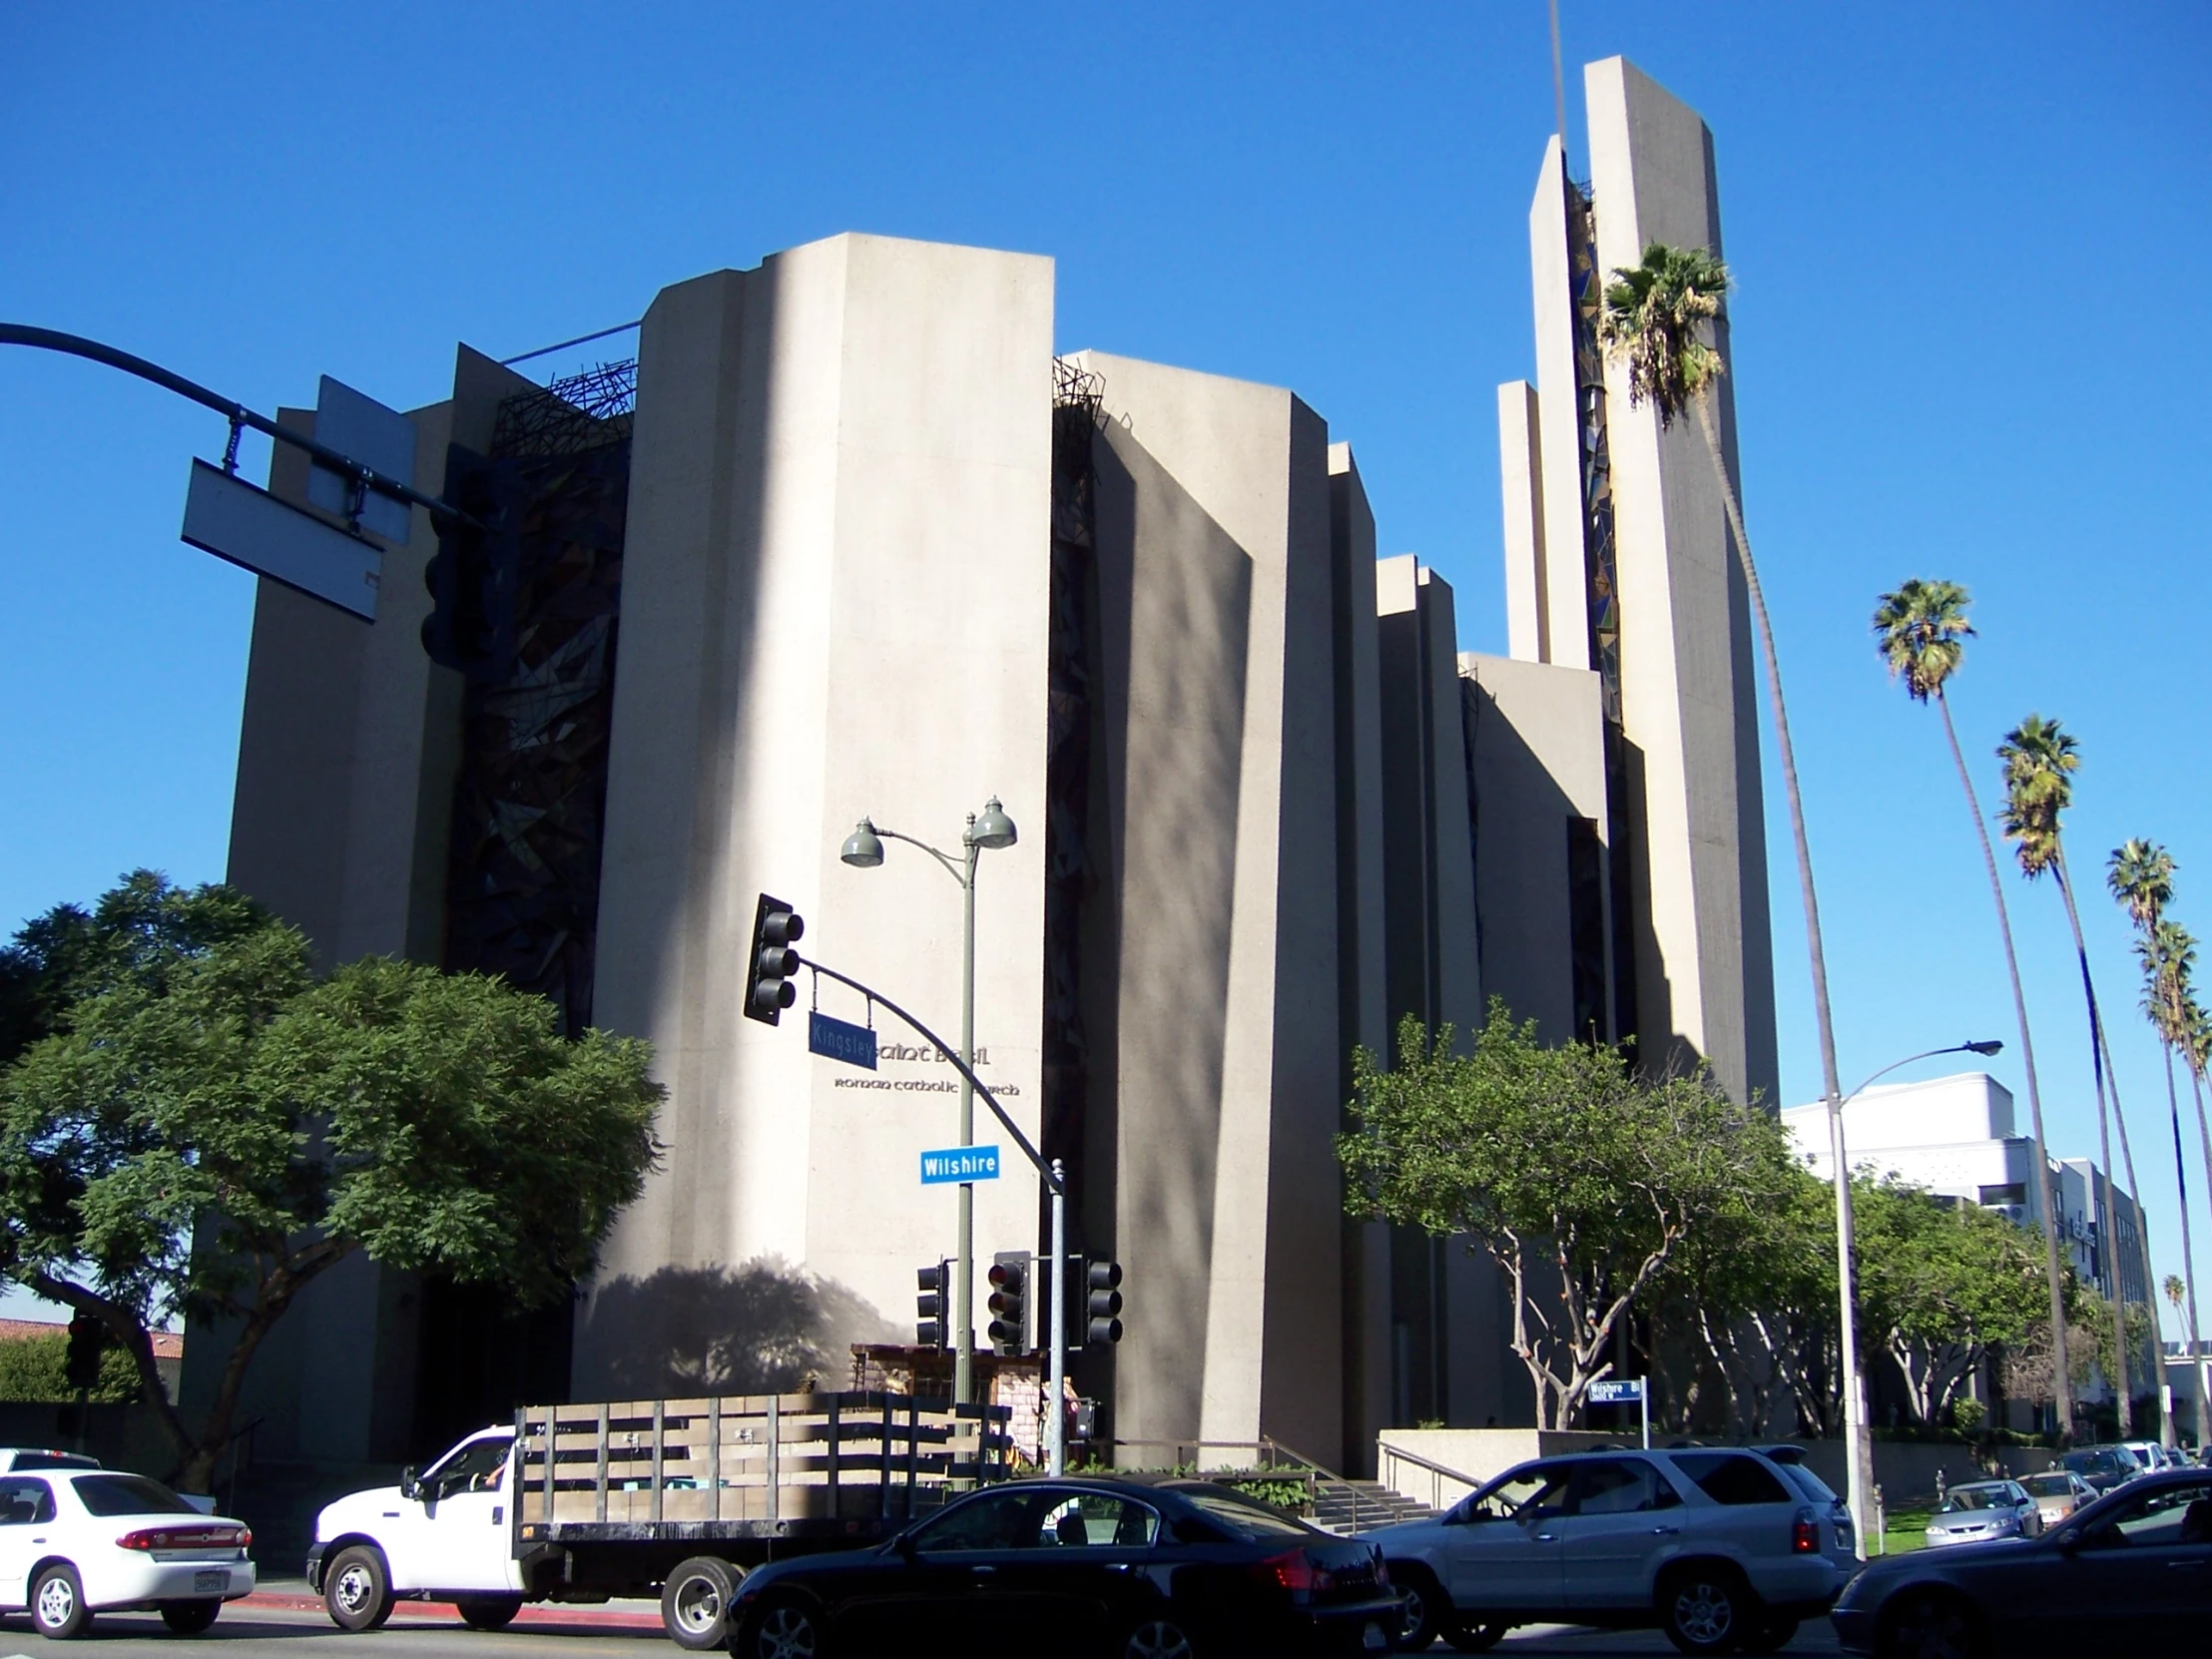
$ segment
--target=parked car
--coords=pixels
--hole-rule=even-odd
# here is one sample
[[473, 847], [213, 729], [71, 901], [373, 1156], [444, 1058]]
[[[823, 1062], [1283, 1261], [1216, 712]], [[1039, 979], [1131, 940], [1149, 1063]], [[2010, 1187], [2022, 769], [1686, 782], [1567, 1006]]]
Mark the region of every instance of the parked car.
[[2005, 1479], [1962, 1483], [1949, 1488], [1926, 1530], [1926, 1542], [1930, 1548], [2036, 1535], [2042, 1528], [2037, 1501], [2016, 1481]]
[[1521, 1464], [1467, 1496], [1440, 1517], [1378, 1528], [1361, 1536], [1381, 1547], [1392, 1581], [1407, 1598], [1405, 1647], [1419, 1651], [1440, 1633], [1463, 1652], [1491, 1646], [1515, 1625], [1542, 1622], [1662, 1629], [1683, 1653], [1770, 1652], [1788, 1642], [1801, 1619], [1826, 1611], [1856, 1566], [1849, 1510], [1807, 1467], [1778, 1464], [1759, 1452], [1725, 1447], [1573, 1454]]
[[2059, 1468], [2021, 1477], [2020, 1484], [2035, 1501], [2044, 1527], [2055, 1525], [2097, 1495], [2093, 1487], [2071, 1470]]
[[2144, 1472], [2144, 1465], [2123, 1445], [2107, 1444], [2075, 1449], [2064, 1454], [2059, 1460], [2059, 1466], [2078, 1474], [2101, 1495]]
[[22, 1470], [71, 1468], [96, 1469], [101, 1467], [99, 1460], [88, 1455], [46, 1448], [0, 1447], [0, 1472], [13, 1472]]
[[2197, 1651], [2212, 1613], [2212, 1472], [2168, 1470], [2150, 1473], [2092, 1501], [2038, 1538], [1888, 1556], [1871, 1562], [1845, 1590], [1830, 1616], [1845, 1652], [1896, 1658], [1942, 1654], [2150, 1652], [2163, 1643], [2175, 1652]]
[[1335, 1536], [1226, 1488], [1199, 1480], [1036, 1479], [993, 1485], [954, 1501], [875, 1548], [777, 1560], [749, 1572], [733, 1591], [731, 1652], [739, 1659], [790, 1659], [825, 1652], [969, 1655], [989, 1651], [1134, 1659], [1188, 1659], [1191, 1654], [1389, 1651], [1398, 1634], [1402, 1608], [1372, 1542]]
[[2160, 1442], [2153, 1440], [2133, 1440], [2119, 1443], [2133, 1455], [2145, 1470], [2185, 1466], [2185, 1461], [2178, 1452], [2169, 1451]]
[[81, 1467], [72, 1463], [0, 1474], [0, 1607], [27, 1609], [36, 1634], [57, 1640], [80, 1635], [100, 1610], [155, 1609], [173, 1632], [192, 1635], [213, 1626], [224, 1601], [250, 1594], [257, 1583], [249, 1528], [234, 1519], [209, 1516], [158, 1482], [133, 1473]]

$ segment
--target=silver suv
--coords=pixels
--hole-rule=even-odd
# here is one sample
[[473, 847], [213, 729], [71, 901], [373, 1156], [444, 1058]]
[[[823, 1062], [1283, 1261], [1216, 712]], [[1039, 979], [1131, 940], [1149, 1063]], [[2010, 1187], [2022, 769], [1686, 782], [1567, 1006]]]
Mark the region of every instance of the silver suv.
[[1420, 1652], [1440, 1632], [1462, 1651], [1486, 1649], [1517, 1624], [1560, 1622], [1607, 1627], [1660, 1627], [1683, 1653], [1770, 1652], [1787, 1643], [1801, 1619], [1825, 1613], [1857, 1567], [1848, 1509], [1811, 1470], [1741, 1448], [1594, 1451], [1542, 1459], [1515, 1467], [1436, 1517], [1380, 1528], [1364, 1536], [1382, 1547], [1391, 1579], [1406, 1599], [1404, 1648]]

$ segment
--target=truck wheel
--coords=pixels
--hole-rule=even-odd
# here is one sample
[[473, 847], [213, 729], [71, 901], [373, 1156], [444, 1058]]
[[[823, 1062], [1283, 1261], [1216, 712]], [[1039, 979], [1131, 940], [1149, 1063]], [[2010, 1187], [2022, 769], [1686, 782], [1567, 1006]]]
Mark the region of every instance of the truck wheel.
[[462, 1620], [472, 1629], [490, 1631], [502, 1630], [516, 1618], [522, 1605], [521, 1597], [484, 1597], [457, 1599], [455, 1605]]
[[80, 1579], [74, 1568], [66, 1563], [55, 1563], [38, 1572], [29, 1593], [31, 1621], [37, 1634], [55, 1640], [69, 1639], [81, 1634], [91, 1622], [91, 1614], [85, 1603]]
[[661, 1601], [664, 1628], [671, 1639], [682, 1648], [698, 1652], [724, 1646], [729, 1636], [728, 1616], [741, 1572], [721, 1558], [702, 1556], [686, 1559], [672, 1571], [664, 1583]]
[[323, 1598], [329, 1618], [342, 1630], [356, 1632], [378, 1628], [389, 1619], [395, 1602], [381, 1553], [372, 1546], [357, 1545], [342, 1550], [326, 1567]]
[[166, 1627], [173, 1633], [181, 1635], [195, 1635], [208, 1631], [217, 1620], [223, 1604], [219, 1599], [167, 1600], [159, 1604], [158, 1611]]
[[1404, 1652], [1424, 1652], [1430, 1647], [1440, 1628], [1453, 1612], [1448, 1598], [1431, 1574], [1422, 1567], [1409, 1562], [1390, 1564], [1391, 1582], [1400, 1590], [1403, 1608], [1403, 1626], [1398, 1642], [1398, 1650]]
[[1694, 1655], [1727, 1653], [1740, 1642], [1754, 1616], [1748, 1592], [1734, 1572], [1723, 1567], [1700, 1565], [1678, 1572], [1661, 1583], [1658, 1610], [1665, 1633], [1679, 1652]]

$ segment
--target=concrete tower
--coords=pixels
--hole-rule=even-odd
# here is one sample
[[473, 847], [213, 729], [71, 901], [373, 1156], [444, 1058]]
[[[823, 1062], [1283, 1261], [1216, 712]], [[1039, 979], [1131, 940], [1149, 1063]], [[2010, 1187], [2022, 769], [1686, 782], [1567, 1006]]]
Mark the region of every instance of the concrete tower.
[[[1499, 388], [1510, 656], [1597, 674], [1603, 715], [1610, 1035], [1635, 1035], [1648, 1065], [1703, 1057], [1733, 1096], [1775, 1098], [1778, 1080], [1755, 691], [1748, 600], [1726, 526], [1722, 494], [1695, 422], [1664, 432], [1650, 407], [1630, 407], [1625, 369], [1605, 359], [1595, 336], [1604, 283], [1612, 270], [1635, 264], [1650, 242], [1722, 251], [1712, 138], [1699, 116], [1620, 57], [1585, 67], [1589, 183], [1574, 182], [1560, 141], [1547, 146], [1530, 217], [1537, 380]], [[1714, 393], [1727, 466], [1737, 476], [1732, 378], [1724, 375]]]

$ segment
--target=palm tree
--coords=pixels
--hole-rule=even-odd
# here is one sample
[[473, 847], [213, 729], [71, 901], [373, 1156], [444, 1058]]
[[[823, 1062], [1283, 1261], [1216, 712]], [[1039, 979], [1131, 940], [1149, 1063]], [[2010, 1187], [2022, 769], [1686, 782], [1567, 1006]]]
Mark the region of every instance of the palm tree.
[[[2028, 1096], [2036, 1170], [2048, 1170], [2048, 1161], [2036, 1066], [2017, 957], [1997, 862], [1955, 729], [1944, 688], [1961, 663], [1964, 640], [1975, 633], [1965, 617], [1970, 595], [1958, 584], [1915, 578], [1880, 599], [1873, 621], [1881, 656], [1915, 701], [1936, 705], [1980, 844], [1993, 897], [2014, 1003]], [[2048, 1201], [2039, 1204], [2053, 1331], [2063, 1332], [2064, 1300], [2056, 1218]], [[2116, 1352], [2120, 1355], [2118, 1386], [2123, 1431], [2131, 1431], [2130, 1396], [2125, 1374], [2126, 1347], [2123, 1328], [2116, 1334]], [[2106, 1173], [2105, 1213], [2112, 1214], [2109, 1180], [2110, 1163], [2100, 1066], [2098, 1096], [2100, 1135]], [[2058, 1373], [2064, 1373], [2062, 1335]], [[2115, 1302], [2115, 1321], [2125, 1319]]]
[[[2052, 872], [2063, 899], [2076, 946], [2089, 1012], [2092, 1053], [2101, 1079], [2103, 1049], [2093, 987], [2071, 884], [2066, 876], [2060, 817], [2070, 803], [2071, 773], [2080, 766], [2074, 740], [2054, 722], [2031, 714], [2000, 743], [1996, 752], [2003, 765], [2005, 800], [2000, 816], [2006, 838], [2014, 843], [2019, 866], [2030, 880]], [[2062, 1322], [2053, 1321], [2058, 1343], [2061, 1435], [2071, 1432], [2070, 1375], [2066, 1372]], [[2047, 1165], [2038, 1166], [2038, 1178], [2047, 1182]], [[2052, 1207], [2047, 1191], [2042, 1197], [2046, 1209]]]
[[[1859, 1378], [1853, 1287], [1851, 1181], [1844, 1155], [1840, 1084], [1822, 933], [1802, 801], [1773, 632], [1734, 480], [1729, 472], [1712, 409], [1712, 391], [1727, 365], [1705, 331], [1719, 320], [1732, 281], [1725, 263], [1706, 249], [1681, 250], [1652, 242], [1637, 267], [1615, 269], [1598, 325], [1605, 348], [1629, 368], [1630, 406], [1650, 402], [1664, 431], [1685, 413], [1694, 411], [1719, 485], [1759, 639], [1787, 802], [1806, 925], [1817, 1029], [1831, 1129], [1838, 1225], [1840, 1371], [1844, 1384], [1851, 1505], [1864, 1526], [1868, 1506], [1869, 1452]], [[2065, 1373], [2062, 1349], [2057, 1371]]]
[[[2175, 1050], [2188, 1044], [2189, 973], [2195, 950], [2194, 941], [2163, 913], [2172, 898], [2175, 862], [2158, 844], [2133, 837], [2110, 855], [2107, 874], [2108, 888], [2124, 906], [2138, 931], [2136, 950], [2145, 968], [2144, 1010], [2159, 1037], [2164, 1055], [2181, 1222], [2187, 1331], [2193, 1353], [2199, 1328], [2193, 1282], [2193, 1249], [2186, 1186], [2186, 1176], [2173, 1067]], [[2212, 1145], [2207, 1146], [2208, 1179], [2212, 1179]], [[2198, 1421], [2203, 1424], [2205, 1400], [2197, 1399]]]

